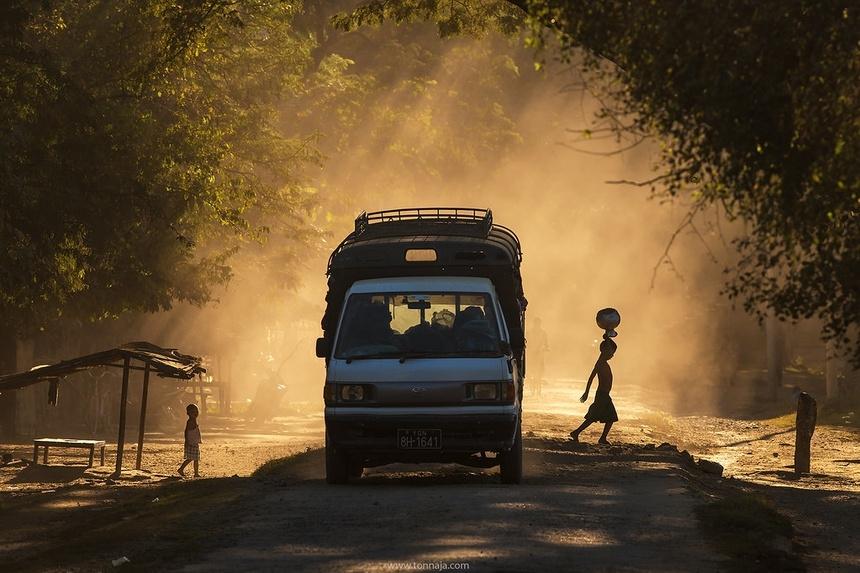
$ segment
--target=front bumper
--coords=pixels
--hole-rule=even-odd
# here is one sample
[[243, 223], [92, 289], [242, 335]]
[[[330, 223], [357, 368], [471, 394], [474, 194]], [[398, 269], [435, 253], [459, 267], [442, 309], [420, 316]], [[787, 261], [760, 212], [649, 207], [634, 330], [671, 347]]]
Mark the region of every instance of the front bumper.
[[[443, 460], [453, 455], [474, 453], [486, 451], [507, 451], [513, 446], [519, 415], [518, 409], [514, 406], [486, 407], [389, 408], [383, 407], [370, 408], [328, 407], [325, 412], [326, 428], [330, 441], [335, 447], [369, 455], [378, 454], [401, 460]], [[441, 429], [441, 448], [433, 450], [406, 450], [398, 448], [397, 429]]]

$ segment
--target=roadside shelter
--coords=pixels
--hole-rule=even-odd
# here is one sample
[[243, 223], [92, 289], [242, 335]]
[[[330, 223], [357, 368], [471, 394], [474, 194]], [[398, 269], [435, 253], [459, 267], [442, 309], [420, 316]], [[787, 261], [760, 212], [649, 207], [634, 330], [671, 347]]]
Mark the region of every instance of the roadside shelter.
[[60, 387], [65, 377], [91, 368], [102, 367], [117, 367], [123, 369], [115, 475], [119, 475], [121, 471], [125, 437], [126, 414], [128, 398], [129, 375], [132, 370], [143, 371], [143, 382], [141, 402], [136, 468], [140, 469], [144, 442], [147, 404], [150, 372], [155, 372], [159, 377], [189, 380], [205, 371], [199, 357], [182, 354], [175, 349], [168, 349], [146, 342], [131, 342], [115, 348], [47, 365], [40, 365], [23, 372], [0, 376], [0, 393], [12, 391], [42, 382], [49, 382], [49, 402], [56, 404]]

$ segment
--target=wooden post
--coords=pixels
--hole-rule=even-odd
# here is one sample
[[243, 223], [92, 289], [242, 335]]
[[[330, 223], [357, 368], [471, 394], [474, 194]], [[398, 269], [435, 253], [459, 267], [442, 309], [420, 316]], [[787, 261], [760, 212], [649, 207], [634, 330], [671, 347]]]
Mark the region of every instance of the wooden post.
[[141, 470], [142, 454], [144, 442], [147, 402], [148, 400], [148, 392], [150, 368], [150, 364], [147, 362], [145, 366], [143, 384], [140, 413], [138, 443], [136, 463], [136, 469]]
[[795, 455], [794, 462], [795, 474], [799, 475], [810, 472], [811, 443], [811, 439], [815, 429], [817, 414], [816, 402], [813, 397], [805, 392], [801, 392], [798, 398], [796, 421], [796, 434]]
[[118, 478], [121, 474], [125, 432], [126, 417], [128, 390], [130, 357], [125, 357], [123, 367], [123, 375], [121, 395], [120, 412], [119, 427], [117, 445], [117, 453], [115, 471], [114, 475]]
[[196, 380], [197, 380], [196, 387], [199, 393], [199, 398], [194, 401], [200, 405], [200, 416], [202, 419], [205, 415], [206, 408], [206, 404], [204, 398], [204, 390], [202, 378], [202, 373], [198, 373]]

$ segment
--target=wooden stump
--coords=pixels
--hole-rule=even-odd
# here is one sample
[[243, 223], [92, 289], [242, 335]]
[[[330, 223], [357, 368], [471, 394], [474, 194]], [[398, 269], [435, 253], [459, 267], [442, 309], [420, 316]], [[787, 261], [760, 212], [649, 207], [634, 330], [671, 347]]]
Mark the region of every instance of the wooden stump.
[[796, 436], [794, 466], [796, 475], [809, 473], [810, 469], [810, 457], [811, 439], [815, 429], [817, 414], [817, 407], [815, 399], [810, 395], [805, 392], [801, 392], [798, 398], [796, 421]]

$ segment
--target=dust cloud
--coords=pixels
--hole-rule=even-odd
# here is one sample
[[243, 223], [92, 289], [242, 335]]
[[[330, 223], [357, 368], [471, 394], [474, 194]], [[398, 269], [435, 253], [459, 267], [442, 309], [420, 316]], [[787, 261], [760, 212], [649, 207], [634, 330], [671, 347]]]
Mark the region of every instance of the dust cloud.
[[[618, 384], [641, 385], [669, 409], [679, 405], [694, 411], [717, 395], [741, 363], [762, 355], [757, 327], [720, 296], [722, 266], [730, 255], [710, 213], [694, 232], [688, 229], [676, 236], [668, 258], [661, 257], [687, 211], [682, 203], [666, 204], [649, 198], [649, 188], [606, 183], [619, 180], [642, 180], [652, 178], [653, 143], [646, 142], [624, 153], [607, 153], [625, 145], [611, 140], [576, 142], [577, 152], [564, 145], [577, 137], [572, 131], [592, 126], [596, 102], [589, 94], [568, 88], [576, 79], [574, 72], [557, 64], [535, 73], [530, 54], [498, 39], [443, 41], [427, 36], [431, 49], [443, 54], [424, 80], [427, 89], [420, 96], [384, 93], [384, 105], [433, 113], [433, 121], [445, 125], [454, 139], [445, 144], [472, 157], [460, 162], [420, 167], [441, 145], [432, 125], [406, 122], [397, 126], [373, 124], [377, 117], [369, 112], [360, 129], [369, 134], [387, 130], [384, 137], [370, 137], [360, 154], [330, 148], [321, 175], [317, 224], [329, 234], [301, 259], [298, 287], [284, 290], [263, 284], [260, 273], [238, 271], [230, 285], [217, 295], [220, 301], [204, 309], [180, 307], [168, 313], [138, 319], [140, 337], [210, 356], [213, 376], [233, 382], [233, 400], [251, 400], [260, 380], [276, 371], [287, 387], [287, 402], [309, 401], [320, 406], [324, 368], [312, 351], [324, 305], [326, 257], [352, 226], [352, 218], [361, 211], [421, 206], [491, 207], [495, 221], [516, 230], [523, 244], [523, 270], [529, 321], [539, 317], [547, 334], [546, 378], [576, 385], [590, 373], [601, 333], [594, 321], [595, 310], [608, 305], [619, 309], [623, 318], [617, 341], [620, 348], [614, 363]], [[464, 97], [469, 97], [476, 67], [494, 57], [486, 42], [502, 47], [518, 67], [514, 95], [505, 103], [511, 122], [507, 141], [487, 151], [471, 123], [483, 120], [461, 117]], [[724, 325], [741, 320], [750, 336], [745, 342]], [[336, 126], [324, 122], [314, 126], [331, 140], [337, 139]], [[496, 102], [467, 101], [472, 113]], [[392, 148], [415, 150], [414, 164]], [[386, 80], [393, 86], [403, 79], [395, 76]]]

